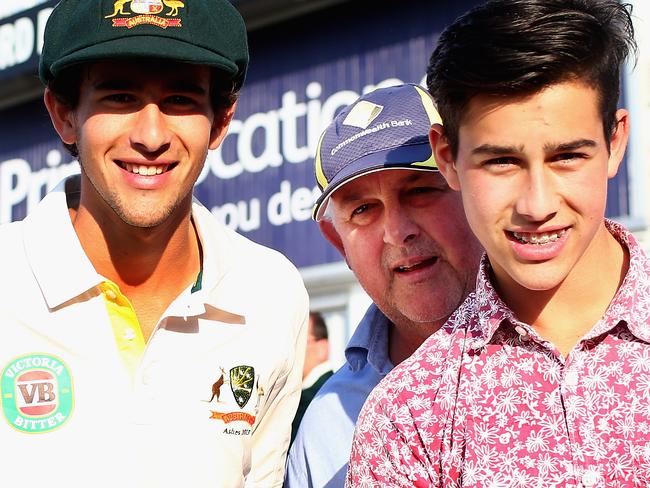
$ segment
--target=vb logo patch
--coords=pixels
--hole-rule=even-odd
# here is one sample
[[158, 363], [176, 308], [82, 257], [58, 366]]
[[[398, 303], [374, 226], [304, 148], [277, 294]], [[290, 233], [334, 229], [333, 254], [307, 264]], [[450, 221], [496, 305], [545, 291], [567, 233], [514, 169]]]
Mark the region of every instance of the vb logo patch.
[[68, 367], [62, 360], [52, 355], [40, 353], [35, 353], [15, 358], [3, 368], [0, 380], [0, 392], [3, 414], [13, 428], [26, 433], [45, 433], [56, 429], [65, 423], [71, 415], [73, 408], [73, 395], [72, 378]]
[[[112, 27], [125, 27], [130, 29], [136, 26], [145, 24], [158, 26], [164, 29], [168, 27], [182, 27], [181, 19], [168, 17], [178, 17], [180, 13], [179, 9], [184, 8], [185, 4], [180, 0], [115, 0], [112, 11], [104, 18], [112, 18]], [[157, 15], [161, 13], [164, 17]], [[116, 17], [119, 15], [125, 17]], [[168, 10], [164, 11], [166, 7]]]

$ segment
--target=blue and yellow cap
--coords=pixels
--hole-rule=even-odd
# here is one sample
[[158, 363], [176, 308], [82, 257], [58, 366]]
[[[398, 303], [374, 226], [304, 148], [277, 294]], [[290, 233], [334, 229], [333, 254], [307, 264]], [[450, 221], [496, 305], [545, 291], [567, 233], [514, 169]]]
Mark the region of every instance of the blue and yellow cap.
[[405, 169], [425, 171], [438, 171], [428, 138], [429, 130], [432, 124], [442, 122], [429, 94], [420, 86], [413, 84], [403, 84], [390, 87], [377, 89], [362, 96], [355, 102], [342, 110], [321, 135], [315, 158], [315, 175], [318, 185], [323, 192], [316, 202], [312, 214], [313, 220], [320, 221], [333, 192], [353, 179], [372, 172], [390, 169]]

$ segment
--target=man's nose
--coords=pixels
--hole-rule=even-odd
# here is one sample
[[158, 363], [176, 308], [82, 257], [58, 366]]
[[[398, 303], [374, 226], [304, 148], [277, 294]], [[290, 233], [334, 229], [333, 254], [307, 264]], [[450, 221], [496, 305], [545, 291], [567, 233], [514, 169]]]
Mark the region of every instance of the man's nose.
[[550, 220], [559, 210], [560, 200], [557, 190], [554, 176], [550, 170], [549, 170], [542, 165], [529, 169], [523, 177], [526, 178], [526, 184], [521, 186], [522, 190], [517, 199], [516, 208], [517, 213], [530, 221], [543, 222]]
[[148, 103], [135, 115], [136, 119], [130, 134], [131, 143], [147, 152], [154, 153], [165, 149], [169, 144], [171, 140], [171, 133], [167, 124], [166, 116], [155, 103]]
[[419, 234], [420, 230], [418, 224], [414, 221], [409, 212], [405, 210], [401, 205], [394, 208], [386, 208], [384, 212], [384, 243], [396, 246], [402, 246], [408, 241], [412, 239]]

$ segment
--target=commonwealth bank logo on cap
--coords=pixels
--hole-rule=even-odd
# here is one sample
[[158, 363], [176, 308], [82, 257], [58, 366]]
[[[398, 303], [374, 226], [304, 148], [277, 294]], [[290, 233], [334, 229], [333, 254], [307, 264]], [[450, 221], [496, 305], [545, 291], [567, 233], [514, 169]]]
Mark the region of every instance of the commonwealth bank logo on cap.
[[364, 95], [337, 115], [321, 136], [315, 158], [315, 176], [322, 193], [314, 206], [312, 218], [317, 221], [322, 218], [332, 193], [348, 182], [367, 173], [390, 169], [405, 169], [425, 171], [436, 171], [437, 167], [428, 138], [430, 126], [441, 121], [432, 99], [424, 89], [414, 84], [404, 84], [375, 90]]
[[105, 60], [128, 59], [153, 59], [203, 65], [215, 68], [231, 79], [236, 90], [243, 84], [248, 64], [248, 53], [246, 29], [241, 16], [228, 0], [61, 0], [52, 12], [46, 25], [39, 69], [39, 77], [46, 84], [66, 69], [77, 64]]
[[372, 103], [365, 100], [361, 100], [355, 104], [343, 121], [343, 125], [347, 125], [357, 127], [365, 130], [370, 124], [381, 113], [383, 106]]

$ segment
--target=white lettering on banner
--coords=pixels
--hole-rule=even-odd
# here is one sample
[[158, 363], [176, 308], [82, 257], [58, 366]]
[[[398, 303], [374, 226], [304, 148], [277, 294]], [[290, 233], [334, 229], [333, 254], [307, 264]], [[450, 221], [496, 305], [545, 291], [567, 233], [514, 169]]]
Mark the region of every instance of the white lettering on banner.
[[[318, 186], [312, 188], [300, 187], [292, 191], [290, 180], [285, 180], [280, 183], [280, 190], [270, 196], [266, 206], [266, 218], [271, 225], [276, 226], [286, 225], [294, 221], [304, 221], [310, 219], [313, 206], [320, 193]], [[261, 202], [257, 197], [247, 201], [240, 201], [236, 203], [226, 203], [220, 206], [213, 207], [211, 211], [216, 218], [225, 225], [235, 230], [246, 231], [253, 231], [261, 228]]]
[[[261, 172], [268, 167], [279, 167], [282, 163], [282, 158], [279, 147], [279, 124], [277, 111], [271, 111], [264, 113], [258, 113], [252, 115], [243, 123], [237, 144], [237, 151], [244, 170], [253, 173]], [[259, 130], [263, 131], [265, 143], [263, 152], [257, 157], [253, 152], [252, 143], [254, 134]]]
[[240, 201], [236, 203], [227, 203], [219, 207], [215, 206], [212, 210], [213, 215], [225, 225], [233, 229], [246, 232], [259, 229], [261, 225], [261, 211], [260, 200], [257, 198], [253, 198], [248, 202], [244, 201]]
[[292, 221], [301, 221], [308, 220], [311, 216], [311, 210], [315, 202], [313, 198], [313, 191], [308, 188], [299, 188], [291, 192], [291, 182], [286, 180], [281, 182], [280, 187], [280, 191], [272, 195], [269, 200], [267, 207], [267, 215], [269, 222], [273, 225], [278, 226], [290, 223]]
[[64, 178], [79, 171], [79, 164], [75, 161], [61, 165], [62, 155], [57, 149], [48, 152], [46, 159], [47, 166], [37, 171], [33, 171], [29, 163], [23, 159], [18, 158], [0, 162], [0, 224], [11, 222], [14, 208], [21, 204], [26, 200], [27, 204], [27, 214], [31, 211], [47, 192], [52, 189]]
[[46, 8], [39, 11], [36, 17], [36, 26], [34, 26], [34, 21], [28, 17], [20, 17], [12, 23], [7, 23], [0, 26], [0, 71], [27, 62], [36, 54], [40, 54], [42, 48], [43, 38], [43, 34], [46, 22], [53, 8]]

